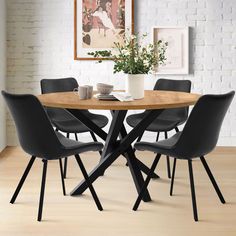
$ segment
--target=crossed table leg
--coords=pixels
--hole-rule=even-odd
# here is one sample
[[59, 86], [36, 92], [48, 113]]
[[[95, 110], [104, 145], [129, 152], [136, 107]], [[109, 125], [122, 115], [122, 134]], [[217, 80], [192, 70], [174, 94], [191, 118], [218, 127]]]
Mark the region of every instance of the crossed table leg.
[[[140, 162], [135, 156], [133, 149], [131, 145], [133, 141], [135, 141], [156, 118], [163, 110], [152, 110], [144, 117], [142, 121], [127, 134], [126, 130], [124, 126], [124, 120], [128, 110], [120, 110], [112, 111], [113, 117], [110, 128], [108, 134], [100, 128], [92, 121], [90, 120], [78, 110], [74, 110], [68, 109], [73, 114], [91, 130], [104, 140], [106, 140], [101, 159], [100, 163], [90, 172], [89, 177], [91, 182], [94, 182], [99, 176], [103, 175], [105, 171], [120, 155], [124, 155], [127, 159], [128, 165], [136, 187], [138, 193], [139, 193], [144, 182], [143, 176], [142, 176], [140, 168]], [[81, 194], [85, 191], [88, 187], [84, 180], [72, 190], [71, 195], [73, 196]], [[150, 201], [151, 199], [147, 189], [143, 197], [143, 201]], [[142, 168], [144, 168], [145, 172], [149, 171], [147, 167], [142, 163]], [[118, 140], [118, 136], [120, 136], [120, 140]]]

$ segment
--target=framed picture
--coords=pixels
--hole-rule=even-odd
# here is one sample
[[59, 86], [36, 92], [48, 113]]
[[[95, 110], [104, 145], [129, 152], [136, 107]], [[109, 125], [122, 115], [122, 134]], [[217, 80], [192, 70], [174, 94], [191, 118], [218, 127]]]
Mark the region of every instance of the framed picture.
[[166, 52], [166, 56], [167, 60], [165, 64], [166, 65], [161, 65], [156, 68], [156, 74], [161, 74], [159, 75], [168, 74], [188, 74], [189, 72], [189, 27], [162, 27], [156, 26], [158, 27], [153, 27], [153, 38], [154, 42], [158, 42], [156, 41], [161, 40], [168, 42], [168, 46]]
[[114, 46], [114, 42], [118, 42], [122, 44], [124, 41], [124, 37], [133, 33], [134, 29], [134, 0], [74, 0], [74, 60], [95, 60], [106, 59], [104, 58], [94, 58], [87, 53], [99, 50], [111, 50]]

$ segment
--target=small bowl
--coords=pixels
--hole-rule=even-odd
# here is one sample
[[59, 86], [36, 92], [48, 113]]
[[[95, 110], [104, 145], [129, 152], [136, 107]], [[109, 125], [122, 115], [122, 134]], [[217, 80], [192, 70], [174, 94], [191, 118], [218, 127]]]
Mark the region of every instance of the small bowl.
[[97, 91], [101, 94], [106, 95], [110, 94], [113, 90], [113, 87], [115, 86], [112, 85], [100, 83], [98, 83], [97, 86]]

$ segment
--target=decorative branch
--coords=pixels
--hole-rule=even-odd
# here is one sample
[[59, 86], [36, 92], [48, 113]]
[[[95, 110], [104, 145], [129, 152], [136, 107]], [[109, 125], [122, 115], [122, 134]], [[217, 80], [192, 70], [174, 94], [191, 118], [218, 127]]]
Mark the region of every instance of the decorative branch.
[[[153, 71], [156, 66], [165, 64], [166, 59], [167, 59], [165, 55], [168, 43], [160, 40], [152, 44], [143, 45], [143, 41], [148, 34], [144, 34], [140, 36], [138, 35], [132, 35], [128, 38], [126, 37], [124, 41], [124, 46], [119, 43], [114, 43], [114, 54], [109, 50], [98, 51], [87, 53], [97, 59], [101, 57], [108, 59], [112, 59], [114, 62], [114, 73], [123, 72], [127, 74], [147, 74]], [[102, 63], [101, 59], [97, 62]]]

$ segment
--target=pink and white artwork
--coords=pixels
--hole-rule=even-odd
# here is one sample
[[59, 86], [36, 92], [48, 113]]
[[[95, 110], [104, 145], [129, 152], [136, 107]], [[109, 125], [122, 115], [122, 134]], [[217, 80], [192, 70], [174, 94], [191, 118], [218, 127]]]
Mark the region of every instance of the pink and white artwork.
[[127, 34], [132, 32], [133, 28], [133, 11], [133, 0], [75, 0], [75, 54], [77, 59], [84, 58], [82, 57], [89, 59], [87, 53], [93, 51], [110, 49], [114, 47], [114, 43], [124, 44], [124, 38]]

